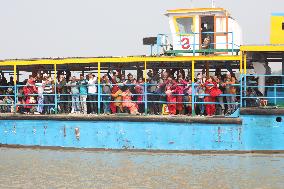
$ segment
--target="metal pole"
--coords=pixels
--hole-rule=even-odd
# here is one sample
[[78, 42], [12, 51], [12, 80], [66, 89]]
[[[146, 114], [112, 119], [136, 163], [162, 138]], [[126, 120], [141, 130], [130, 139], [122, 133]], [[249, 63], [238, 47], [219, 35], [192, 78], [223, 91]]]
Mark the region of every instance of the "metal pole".
[[102, 63], [98, 62], [98, 80], [97, 78], [98, 84], [98, 99], [97, 97], [98, 101], [98, 114], [100, 114], [101, 106], [101, 84], [100, 86], [101, 82], [101, 64]]
[[[247, 72], [247, 52], [244, 52], [244, 96], [245, 98], [246, 96], [247, 90], [247, 74], [246, 76]], [[245, 100], [244, 101], [244, 105], [246, 108], [246, 97]]]
[[274, 103], [276, 107], [277, 105], [277, 100], [276, 96], [277, 94], [276, 85], [274, 83]]
[[[234, 55], [234, 33], [232, 31], [232, 55]], [[228, 35], [228, 34], [227, 33], [227, 35]]]
[[243, 76], [241, 73], [240, 78], [240, 87], [239, 85], [240, 89], [240, 106], [242, 109], [243, 105]]
[[54, 91], [55, 101], [55, 114], [59, 113], [58, 112], [58, 105], [57, 90], [57, 66], [58, 65], [54, 64], [54, 83], [55, 91], [54, 89], [55, 93]]
[[194, 32], [194, 36], [193, 49], [193, 56], [195, 56], [195, 54], [196, 48], [195, 50], [196, 42], [196, 35], [195, 37], [196, 34]]
[[144, 101], [145, 105], [144, 103], [145, 107], [144, 106], [145, 110], [145, 115], [149, 114], [148, 113], [148, 104], [147, 106], [148, 102], [147, 95], [148, 94], [147, 87], [147, 63], [148, 62], [144, 61], [144, 99], [145, 103]]
[[[241, 52], [240, 65], [240, 74], [243, 74], [243, 52]], [[241, 77], [241, 79], [242, 79], [242, 78]]]
[[247, 72], [247, 52], [244, 52], [244, 73], [246, 76]]
[[18, 112], [17, 111], [16, 109], [17, 107], [17, 101], [18, 97], [17, 99], [18, 94], [17, 89], [17, 70], [16, 63], [14, 63], [13, 77], [15, 78], [13, 78], [14, 84], [14, 113]]
[[192, 71], [191, 75], [192, 73], [192, 79], [191, 77], [192, 83], [191, 85], [192, 89], [192, 95], [191, 93], [192, 99], [191, 103], [192, 107], [192, 116], [195, 116], [195, 109], [194, 105], [195, 93], [194, 86], [195, 86], [194, 82], [195, 74], [195, 62], [196, 61], [192, 60], [192, 68], [191, 73]]
[[211, 0], [211, 7], [214, 8], [215, 8], [215, 0]]

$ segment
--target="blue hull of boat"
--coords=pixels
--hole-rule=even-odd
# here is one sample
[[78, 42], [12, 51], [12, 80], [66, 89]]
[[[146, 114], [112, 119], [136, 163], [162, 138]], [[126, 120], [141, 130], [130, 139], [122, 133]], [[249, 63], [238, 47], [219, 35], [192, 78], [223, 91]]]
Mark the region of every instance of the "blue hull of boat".
[[136, 122], [114, 121], [66, 121], [44, 120], [0, 120], [0, 144], [5, 145], [34, 146], [49, 147], [61, 147], [90, 149], [141, 150], [183, 151], [276, 151], [280, 151], [284, 150], [284, 123], [275, 121], [282, 116], [264, 115], [244, 115], [240, 117], [244, 120], [242, 124], [212, 124], [190, 123], [174, 123], [152, 122]]

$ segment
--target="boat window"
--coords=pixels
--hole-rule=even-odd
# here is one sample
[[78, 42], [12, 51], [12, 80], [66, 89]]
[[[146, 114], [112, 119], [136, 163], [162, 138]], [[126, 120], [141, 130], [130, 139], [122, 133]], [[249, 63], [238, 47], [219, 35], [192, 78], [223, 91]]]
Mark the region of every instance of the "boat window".
[[193, 19], [192, 17], [189, 17], [185, 18], [177, 18], [176, 21], [178, 28], [178, 32], [181, 34], [188, 34], [193, 33]]
[[282, 24], [282, 30], [284, 30], [284, 21]]

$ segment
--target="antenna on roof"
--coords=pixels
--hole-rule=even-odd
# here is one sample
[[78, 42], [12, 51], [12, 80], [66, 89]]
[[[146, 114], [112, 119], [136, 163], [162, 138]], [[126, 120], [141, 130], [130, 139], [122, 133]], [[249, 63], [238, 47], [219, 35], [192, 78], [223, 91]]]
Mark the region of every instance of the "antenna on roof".
[[215, 0], [211, 0], [211, 7], [214, 8], [215, 8]]
[[193, 8], [193, 0], [190, 0], [190, 7]]

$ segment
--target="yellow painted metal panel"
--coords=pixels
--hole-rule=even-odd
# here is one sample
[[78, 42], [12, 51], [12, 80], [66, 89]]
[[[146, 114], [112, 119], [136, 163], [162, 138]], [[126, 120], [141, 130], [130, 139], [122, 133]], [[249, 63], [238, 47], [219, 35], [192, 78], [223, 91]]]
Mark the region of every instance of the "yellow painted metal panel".
[[247, 54], [245, 51], [244, 56], [244, 74], [247, 74]]
[[14, 85], [16, 85], [17, 81], [17, 71], [16, 64], [14, 64], [13, 75], [14, 79], [13, 77]]
[[271, 34], [270, 38], [271, 44], [284, 44], [284, 30], [282, 29], [282, 25], [284, 22], [284, 16], [271, 16]]
[[192, 69], [191, 67], [192, 71], [191, 69], [192, 74], [191, 72], [192, 76], [192, 82], [194, 82], [195, 76], [195, 62], [193, 59], [192, 64]]
[[144, 76], [143, 74], [144, 78], [144, 81], [146, 84], [147, 80], [147, 62], [145, 60], [144, 65]]
[[101, 64], [102, 63], [98, 62], [98, 84], [102, 83], [101, 82]]
[[54, 64], [54, 82], [58, 81], [57, 80], [57, 66], [58, 65]]
[[283, 51], [284, 53], [284, 44], [282, 45], [266, 45], [260, 46], [262, 45], [258, 46], [241, 46], [240, 49], [242, 51], [259, 52], [257, 51], [262, 52], [281, 52]]
[[240, 74], [244, 73], [243, 72], [243, 53], [241, 53], [240, 67]]

